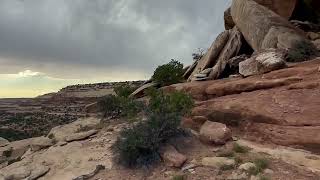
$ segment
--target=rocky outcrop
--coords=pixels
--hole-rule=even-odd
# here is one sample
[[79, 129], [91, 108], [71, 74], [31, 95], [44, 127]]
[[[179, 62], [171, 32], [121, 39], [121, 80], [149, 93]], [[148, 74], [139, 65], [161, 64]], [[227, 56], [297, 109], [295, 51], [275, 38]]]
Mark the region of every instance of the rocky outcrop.
[[202, 126], [200, 130], [200, 140], [203, 142], [210, 144], [225, 144], [226, 142], [226, 141], [230, 140], [232, 135], [231, 131], [226, 125], [219, 123], [208, 121], [202, 125]]
[[246, 40], [256, 52], [265, 49], [272, 48], [293, 49], [297, 48], [297, 44], [304, 43], [310, 43], [303, 34], [286, 20], [267, 8], [251, 0], [233, 0], [231, 8], [231, 13], [234, 21], [236, 25], [240, 30]]
[[164, 89], [167, 91], [179, 90], [189, 92], [198, 102], [193, 110], [191, 118], [201, 116], [211, 121], [223, 123], [230, 126], [237, 126], [242, 129], [246, 138], [257, 141], [270, 142], [276, 144], [302, 148], [319, 152], [320, 142], [318, 134], [320, 128], [320, 124], [318, 120], [319, 115], [320, 93], [319, 89], [320, 85], [320, 58], [307, 62], [293, 65], [289, 64], [289, 68], [274, 71], [261, 75], [257, 75], [246, 78], [237, 78], [200, 82], [193, 82], [173, 85]]
[[74, 134], [78, 133], [84, 129], [93, 129], [100, 123], [100, 119], [99, 119], [92, 117], [90, 118], [88, 118], [80, 119], [72, 123], [66, 125], [58, 126], [54, 128], [49, 132], [48, 137], [55, 140], [56, 141], [66, 141], [66, 138], [72, 136], [72, 134]]
[[239, 63], [239, 73], [244, 76], [249, 76], [253, 75], [262, 74], [276, 70], [286, 67], [286, 63], [285, 60], [287, 53], [281, 50], [272, 49], [268, 49], [258, 53], [250, 58], [246, 60]]
[[90, 130], [88, 131], [76, 133], [70, 135], [65, 138], [66, 142], [70, 142], [75, 141], [83, 140], [97, 133], [99, 131], [95, 130]]

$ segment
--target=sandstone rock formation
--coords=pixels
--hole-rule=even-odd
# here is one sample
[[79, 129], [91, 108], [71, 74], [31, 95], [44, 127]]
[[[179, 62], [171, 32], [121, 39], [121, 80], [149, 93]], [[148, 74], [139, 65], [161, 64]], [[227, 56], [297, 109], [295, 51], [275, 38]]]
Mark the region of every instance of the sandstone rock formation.
[[70, 135], [75, 134], [79, 132], [83, 129], [93, 129], [100, 123], [100, 119], [98, 119], [93, 117], [91, 118], [87, 118], [81, 119], [72, 123], [66, 125], [60, 126], [58, 126], [54, 128], [49, 132], [48, 137], [55, 140], [56, 141], [66, 141], [66, 138], [72, 136]]
[[250, 58], [246, 60], [239, 63], [239, 73], [244, 76], [247, 76], [261, 74], [269, 72], [280, 69], [286, 67], [286, 63], [285, 60], [287, 53], [281, 50], [271, 49], [267, 49], [254, 55]]
[[252, 76], [244, 79], [240, 78], [236, 78], [201, 82], [193, 82], [174, 85], [165, 88], [166, 91], [172, 91], [176, 90], [185, 91], [191, 94], [198, 102], [192, 113], [193, 117], [202, 116], [213, 122], [221, 122], [228, 125], [237, 126], [242, 129], [247, 138], [257, 141], [269, 142], [277, 144], [302, 148], [319, 152], [320, 140], [318, 134], [320, 130], [320, 125], [318, 120], [319, 115], [320, 93], [319, 89], [320, 85], [320, 75], [319, 71], [320, 63], [320, 58], [310, 61], [294, 65], [289, 65], [289, 68], [278, 70], [262, 75]]
[[231, 13], [234, 21], [236, 25], [240, 30], [246, 40], [256, 52], [265, 49], [272, 48], [295, 49], [298, 43], [310, 43], [303, 34], [303, 33], [299, 31], [285, 19], [276, 14], [276, 13], [261, 5], [260, 5], [252, 0], [234, 0], [231, 7]]

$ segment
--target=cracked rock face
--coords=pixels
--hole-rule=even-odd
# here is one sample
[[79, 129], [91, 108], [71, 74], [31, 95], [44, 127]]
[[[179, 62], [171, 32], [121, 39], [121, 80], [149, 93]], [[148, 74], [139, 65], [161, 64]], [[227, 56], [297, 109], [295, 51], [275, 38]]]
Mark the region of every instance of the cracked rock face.
[[246, 60], [239, 63], [239, 73], [244, 76], [248, 76], [262, 74], [276, 70], [286, 67], [285, 56], [286, 58], [286, 52], [274, 49], [268, 49], [257, 54]]

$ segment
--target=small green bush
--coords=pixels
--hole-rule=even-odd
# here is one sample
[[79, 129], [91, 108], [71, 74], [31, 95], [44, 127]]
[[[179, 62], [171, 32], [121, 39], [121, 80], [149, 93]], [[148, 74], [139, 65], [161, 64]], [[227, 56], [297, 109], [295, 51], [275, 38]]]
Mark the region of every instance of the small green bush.
[[153, 76], [152, 77], [153, 80], [161, 86], [167, 86], [173, 84], [179, 83], [183, 81], [183, 72], [184, 74], [183, 68], [183, 64], [175, 60], [170, 60], [172, 61], [168, 63], [158, 67], [157, 68], [155, 71]]
[[176, 113], [180, 115], [184, 115], [188, 114], [194, 105], [194, 101], [191, 96], [185, 93], [181, 92], [174, 92], [166, 95], [163, 91], [160, 90], [150, 89], [148, 93], [149, 97], [150, 95], [150, 100], [148, 110], [155, 113]]
[[185, 178], [186, 180], [185, 175], [174, 175], [172, 178], [172, 180], [185, 180]]
[[98, 105], [100, 108], [101, 112], [104, 112], [104, 117], [113, 117], [111, 118], [118, 117], [127, 117], [131, 118], [135, 116], [140, 112], [142, 111], [144, 107], [143, 103], [135, 100], [131, 98], [118, 96], [112, 95], [108, 95], [104, 97], [99, 101], [98, 100]]
[[268, 168], [269, 165], [269, 161], [266, 159], [262, 158], [258, 158], [253, 161], [253, 162], [255, 165], [255, 167], [251, 167], [248, 172], [251, 175], [257, 175], [267, 168]]
[[247, 153], [249, 151], [248, 147], [242, 146], [237, 143], [234, 143], [233, 146], [233, 151], [237, 153]]
[[[186, 113], [191, 110], [191, 106], [183, 104], [189, 102], [182, 98], [173, 98], [177, 97], [176, 93], [166, 95], [162, 92], [154, 92], [153, 96], [148, 107], [147, 120], [139, 122], [131, 128], [123, 130], [120, 135], [116, 142], [113, 146], [114, 153], [118, 154], [118, 158], [119, 162], [126, 166], [145, 165], [149, 164], [160, 159], [158, 152], [158, 150], [162, 144], [166, 142], [171, 138], [181, 134], [182, 131], [179, 127], [182, 116]], [[169, 109], [168, 107], [174, 107], [173, 109]], [[185, 108], [189, 107], [190, 109]]]
[[119, 116], [119, 115], [121, 111], [121, 98], [118, 97], [114, 95], [107, 95], [98, 101], [98, 106], [100, 109], [100, 111], [104, 113], [103, 117], [114, 117]]
[[116, 86], [114, 89], [115, 93], [120, 97], [124, 97], [128, 98], [136, 89], [135, 87], [128, 85], [119, 85], [121, 86]]
[[310, 57], [315, 55], [318, 53], [315, 48], [313, 44], [309, 42], [305, 42], [304, 41], [300, 42], [297, 42], [294, 48], [289, 50], [288, 52], [287, 61], [290, 62], [300, 62], [306, 60]]
[[232, 170], [236, 167], [233, 165], [224, 165], [220, 167], [219, 170], [224, 171]]

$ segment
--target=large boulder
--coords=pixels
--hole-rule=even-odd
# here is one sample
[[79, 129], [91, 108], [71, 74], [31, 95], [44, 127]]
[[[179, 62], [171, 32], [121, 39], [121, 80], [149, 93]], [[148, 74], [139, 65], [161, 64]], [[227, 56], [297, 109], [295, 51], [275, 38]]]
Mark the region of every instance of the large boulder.
[[303, 32], [299, 30], [292, 25], [285, 19], [280, 16], [271, 10], [257, 3], [252, 0], [233, 0], [231, 8], [231, 14], [234, 21], [236, 25], [240, 30], [246, 40], [255, 51], [259, 51], [265, 49], [272, 48], [293, 49], [297, 49], [298, 44], [310, 44], [311, 42], [305, 37]]
[[279, 15], [287, 19], [289, 19], [290, 18], [292, 14], [295, 9], [297, 2], [297, 0], [253, 0], [256, 2], [270, 9]]
[[206, 143], [211, 144], [225, 144], [227, 140], [231, 139], [232, 134], [230, 129], [224, 124], [215, 122], [207, 121], [202, 126], [200, 130], [200, 140]]
[[286, 67], [286, 65], [285, 58], [287, 53], [284, 51], [273, 49], [269, 49], [254, 55], [248, 59], [239, 63], [239, 73], [244, 76], [249, 76], [253, 75], [262, 74], [275, 70], [281, 69], [285, 67]]

